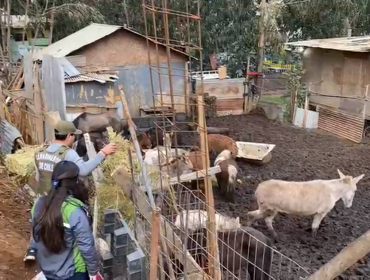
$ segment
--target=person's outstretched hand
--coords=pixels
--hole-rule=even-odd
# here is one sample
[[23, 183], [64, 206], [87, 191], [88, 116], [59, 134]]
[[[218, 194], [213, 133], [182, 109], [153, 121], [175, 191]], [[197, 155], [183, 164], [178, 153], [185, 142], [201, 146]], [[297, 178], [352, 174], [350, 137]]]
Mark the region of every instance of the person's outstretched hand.
[[114, 154], [117, 150], [117, 145], [113, 143], [109, 144], [102, 148], [101, 151], [106, 155], [110, 155]]
[[89, 280], [103, 280], [103, 279], [100, 273], [96, 274], [98, 275], [93, 276], [89, 276]]

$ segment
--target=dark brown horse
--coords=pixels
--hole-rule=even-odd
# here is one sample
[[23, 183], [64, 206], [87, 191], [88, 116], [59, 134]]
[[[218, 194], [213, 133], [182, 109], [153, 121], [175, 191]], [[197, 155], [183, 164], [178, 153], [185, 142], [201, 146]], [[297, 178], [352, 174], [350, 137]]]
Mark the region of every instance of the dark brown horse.
[[85, 112], [78, 116], [73, 122], [76, 128], [80, 130], [84, 133], [96, 132], [100, 132], [102, 133], [106, 131], [108, 127], [112, 127], [114, 132], [119, 133], [128, 132], [128, 126], [127, 121], [122, 119], [114, 112], [107, 111], [109, 112], [100, 113], [96, 114]]

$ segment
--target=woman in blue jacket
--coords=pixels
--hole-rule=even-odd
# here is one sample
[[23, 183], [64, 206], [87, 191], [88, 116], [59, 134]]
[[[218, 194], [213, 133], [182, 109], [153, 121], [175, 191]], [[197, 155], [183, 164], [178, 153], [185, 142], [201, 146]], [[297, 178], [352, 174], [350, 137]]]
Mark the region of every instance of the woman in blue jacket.
[[34, 205], [32, 209], [32, 221], [33, 233], [37, 248], [37, 259], [43, 273], [48, 280], [96, 280], [99, 267], [99, 261], [91, 228], [91, 218], [87, 209], [86, 205], [88, 201], [88, 193], [83, 183], [78, 180], [79, 168], [75, 163], [68, 161], [61, 161], [55, 167], [52, 176], [52, 181], [53, 189], [45, 196], [41, 197]]

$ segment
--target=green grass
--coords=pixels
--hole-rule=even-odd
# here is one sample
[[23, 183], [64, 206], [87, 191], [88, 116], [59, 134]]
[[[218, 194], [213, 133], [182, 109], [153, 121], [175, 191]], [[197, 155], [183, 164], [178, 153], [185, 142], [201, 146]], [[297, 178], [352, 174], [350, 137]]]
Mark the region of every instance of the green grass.
[[262, 101], [270, 102], [278, 104], [284, 104], [284, 101], [281, 96], [271, 95], [265, 95], [264, 97], [263, 95], [261, 101], [264, 102]]

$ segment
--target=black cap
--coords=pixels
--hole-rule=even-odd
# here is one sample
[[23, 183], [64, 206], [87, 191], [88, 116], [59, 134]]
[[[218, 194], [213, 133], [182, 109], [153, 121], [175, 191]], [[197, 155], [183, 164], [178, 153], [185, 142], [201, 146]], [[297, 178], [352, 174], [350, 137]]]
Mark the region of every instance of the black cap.
[[58, 181], [64, 179], [68, 179], [77, 178], [79, 175], [79, 168], [74, 162], [70, 161], [62, 161], [55, 165], [52, 175], [52, 180], [54, 181]]

